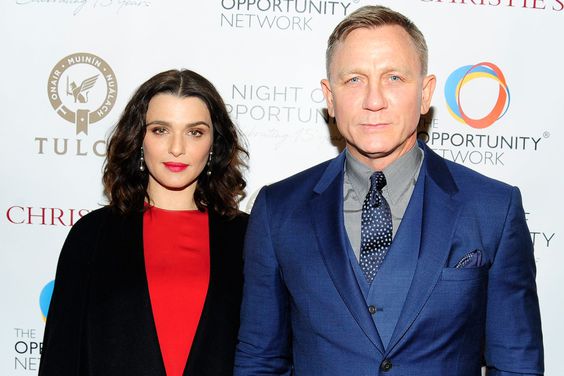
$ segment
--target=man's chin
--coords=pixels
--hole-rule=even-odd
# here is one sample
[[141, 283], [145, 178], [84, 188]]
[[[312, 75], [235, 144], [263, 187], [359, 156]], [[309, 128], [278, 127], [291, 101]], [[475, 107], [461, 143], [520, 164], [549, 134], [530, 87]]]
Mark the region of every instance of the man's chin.
[[347, 146], [352, 155], [359, 158], [375, 159], [384, 158], [388, 156], [393, 153], [394, 149], [384, 146], [380, 146], [360, 147], [355, 147], [347, 144]]
[[394, 147], [380, 145], [361, 148], [357, 146], [347, 145], [348, 150], [354, 158], [376, 170], [382, 170], [411, 149], [413, 145], [404, 144]]

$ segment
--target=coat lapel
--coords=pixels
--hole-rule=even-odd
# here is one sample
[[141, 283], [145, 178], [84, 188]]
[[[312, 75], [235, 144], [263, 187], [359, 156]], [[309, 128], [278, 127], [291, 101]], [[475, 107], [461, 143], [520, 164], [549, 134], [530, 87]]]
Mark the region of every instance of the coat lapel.
[[454, 196], [458, 190], [444, 161], [433, 152], [425, 144], [419, 144], [425, 153], [423, 165], [418, 179], [425, 179], [422, 222], [420, 226], [421, 230], [421, 242], [416, 271], [401, 314], [387, 349], [388, 353], [394, 348], [416, 319], [432, 292], [440, 277], [442, 269], [446, 262], [451, 246], [451, 241], [458, 218], [461, 206]]
[[134, 257], [138, 260], [135, 264], [141, 267], [135, 272], [142, 276], [142, 285], [138, 291], [145, 307], [147, 307], [147, 311], [142, 313], [144, 317], [146, 331], [144, 330], [139, 330], [139, 334], [146, 333], [146, 340], [149, 345], [146, 355], [153, 354], [155, 363], [159, 368], [154, 370], [155, 374], [162, 375], [166, 374], [164, 363], [158, 339], [157, 331], [152, 308], [149, 289], [145, 262], [143, 232], [143, 214], [136, 214], [127, 219], [127, 223], [128, 228], [125, 233], [130, 233], [135, 234], [135, 239], [132, 243], [131, 253], [136, 255]]
[[[247, 220], [246, 215], [229, 221], [210, 210], [208, 220], [210, 243], [210, 280], [202, 312], [185, 366], [183, 375], [231, 375], [236, 341], [242, 290], [242, 245]], [[136, 331], [137, 341], [144, 343], [144, 355], [139, 358], [139, 362], [145, 362], [152, 365], [151, 375], [165, 375], [165, 369], [152, 309], [144, 258], [143, 241], [143, 215], [139, 214], [127, 219], [123, 228], [127, 244], [122, 244], [133, 257], [128, 269], [140, 282], [129, 298], [141, 303], [144, 308], [135, 313], [135, 317], [139, 319], [138, 325], [141, 329]]]
[[183, 375], [187, 376], [198, 371], [201, 372], [202, 366], [213, 352], [210, 348], [210, 342], [205, 333], [209, 332], [209, 328], [219, 324], [214, 320], [216, 316], [212, 310], [214, 299], [217, 299], [217, 293], [216, 286], [217, 274], [221, 272], [218, 268], [220, 260], [218, 252], [222, 245], [217, 236], [212, 234], [225, 233], [224, 224], [216, 214], [209, 212], [208, 222], [209, 226], [210, 248], [210, 282], [199, 322], [187, 360]]
[[119, 257], [118, 265], [119, 269], [116, 273], [118, 280], [114, 282], [116, 287], [121, 286], [125, 289], [120, 305], [129, 307], [127, 316], [118, 318], [123, 321], [122, 327], [137, 328], [137, 330], [124, 330], [128, 335], [127, 341], [133, 343], [139, 351], [140, 355], [137, 364], [137, 370], [143, 370], [144, 374], [165, 375], [164, 363], [160, 349], [150, 298], [144, 255], [143, 226], [143, 213], [136, 213], [125, 217], [118, 217], [117, 222], [112, 224], [111, 228], [113, 240], [120, 239], [110, 248], [115, 254], [111, 259], [115, 261]]
[[203, 308], [184, 372], [184, 375], [232, 375], [234, 359], [234, 350], [236, 346], [243, 281], [243, 261], [242, 252], [244, 236], [248, 217], [244, 214], [232, 219], [224, 218], [213, 211], [209, 211], [210, 261], [210, 280]]
[[343, 152], [329, 164], [325, 172], [314, 189], [315, 195], [310, 204], [310, 211], [320, 251], [333, 282], [352, 315], [367, 336], [380, 352], [384, 352], [383, 346], [372, 319], [366, 307], [366, 302], [350, 264], [347, 252], [343, 212], [343, 187], [345, 154]]

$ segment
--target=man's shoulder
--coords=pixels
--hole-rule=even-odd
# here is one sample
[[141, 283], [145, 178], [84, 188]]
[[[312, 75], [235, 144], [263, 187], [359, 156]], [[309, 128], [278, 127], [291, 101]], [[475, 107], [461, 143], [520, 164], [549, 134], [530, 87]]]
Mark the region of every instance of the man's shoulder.
[[496, 179], [487, 176], [470, 168], [448, 160], [443, 159], [449, 173], [456, 187], [455, 198], [464, 204], [465, 210], [473, 215], [484, 215], [490, 217], [490, 223], [496, 222], [494, 218], [498, 218], [502, 222], [507, 211], [513, 203], [520, 206], [520, 192], [516, 187]]
[[449, 160], [445, 160], [448, 168], [458, 186], [459, 190], [478, 193], [486, 190], [490, 192], [497, 192], [505, 194], [511, 191], [514, 187], [507, 183], [488, 176], [482, 173], [468, 167]]
[[[432, 171], [427, 171], [427, 177], [431, 177], [437, 185], [443, 188], [462, 209], [461, 215], [466, 218], [476, 218], [482, 225], [487, 226], [487, 231], [492, 231], [500, 233], [508, 212], [513, 206], [522, 212], [522, 207], [520, 191], [515, 187], [503, 182], [487, 176], [470, 168], [440, 157], [444, 168], [431, 164]], [[436, 189], [429, 192], [437, 192]]]
[[481, 194], [485, 192], [493, 193], [508, 194], [514, 187], [504, 182], [488, 176], [471, 168], [444, 158], [438, 155], [429, 149], [425, 156], [434, 162], [427, 163], [428, 169], [434, 169], [434, 171], [430, 171], [430, 174], [436, 173], [440, 173], [441, 168], [436, 168], [437, 164], [436, 161], [441, 160], [440, 164], [443, 164], [450, 175], [459, 192], [471, 194]]
[[288, 177], [275, 183], [269, 185], [265, 187], [269, 192], [269, 194], [287, 196], [292, 193], [298, 193], [311, 192], [320, 180], [330, 164], [335, 161], [335, 158], [320, 163]]

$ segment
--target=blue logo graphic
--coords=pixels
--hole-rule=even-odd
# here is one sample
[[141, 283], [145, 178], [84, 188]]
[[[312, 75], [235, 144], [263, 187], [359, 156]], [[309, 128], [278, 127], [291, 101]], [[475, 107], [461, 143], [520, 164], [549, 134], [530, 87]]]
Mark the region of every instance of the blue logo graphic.
[[45, 285], [40, 294], [39, 301], [39, 303], [42, 315], [44, 321], [46, 321], [47, 316], [51, 299], [54, 287], [54, 280], [52, 280]]

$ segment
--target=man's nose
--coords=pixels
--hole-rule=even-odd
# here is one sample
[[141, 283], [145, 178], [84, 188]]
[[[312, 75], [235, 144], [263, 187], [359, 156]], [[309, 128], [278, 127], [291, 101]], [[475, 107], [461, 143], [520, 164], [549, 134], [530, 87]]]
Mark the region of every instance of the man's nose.
[[387, 106], [387, 102], [381, 84], [378, 82], [370, 82], [366, 89], [365, 97], [363, 104], [363, 108], [372, 111], [378, 111]]

